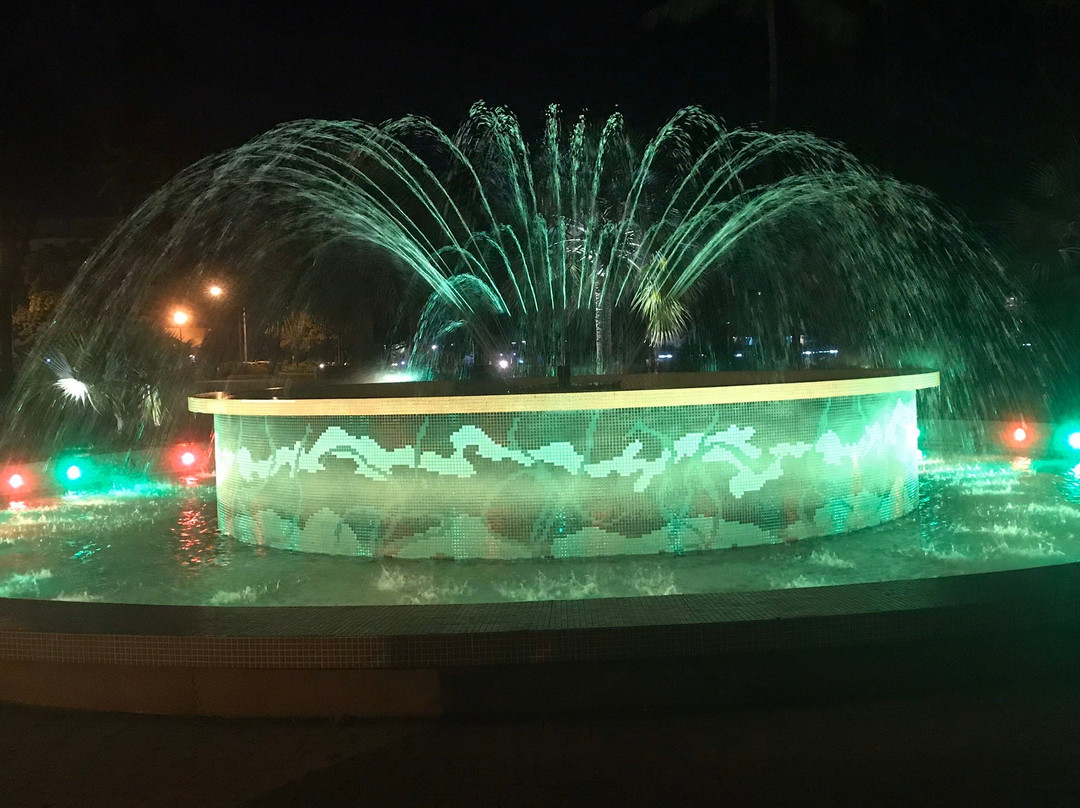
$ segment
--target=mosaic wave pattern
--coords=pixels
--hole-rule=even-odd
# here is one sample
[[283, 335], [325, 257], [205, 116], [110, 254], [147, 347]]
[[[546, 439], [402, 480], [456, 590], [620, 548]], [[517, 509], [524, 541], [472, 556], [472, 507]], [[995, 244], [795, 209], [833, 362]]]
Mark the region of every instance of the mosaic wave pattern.
[[290, 550], [376, 557], [523, 558], [675, 553], [795, 540], [856, 530], [899, 517], [917, 505], [918, 463], [915, 393], [907, 392], [789, 401], [551, 412], [546, 411], [449, 415], [295, 416], [215, 415], [219, 522], [225, 532], [241, 540]]

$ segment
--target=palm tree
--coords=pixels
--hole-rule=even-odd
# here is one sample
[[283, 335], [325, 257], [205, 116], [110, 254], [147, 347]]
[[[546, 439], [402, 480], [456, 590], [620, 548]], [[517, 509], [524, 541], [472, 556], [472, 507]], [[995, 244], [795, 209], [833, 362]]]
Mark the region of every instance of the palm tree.
[[[776, 25], [777, 5], [788, 8], [830, 41], [839, 44], [849, 43], [854, 39], [859, 27], [860, 12], [836, 0], [667, 0], [645, 13], [641, 19], [642, 25], [649, 28], [665, 23], [685, 25], [728, 6], [737, 17], [764, 21], [767, 29], [769, 65], [769, 85], [768, 126], [774, 129], [777, 115], [778, 83], [778, 46]], [[883, 6], [887, 0], [859, 0], [862, 5]]]
[[1080, 146], [1074, 146], [1055, 158], [1034, 167], [1025, 197], [1010, 204], [1007, 218], [1020, 269], [1020, 277], [1052, 322], [1056, 322], [1071, 340], [1080, 339], [1080, 330], [1077, 326], [1076, 303], [1080, 290]]

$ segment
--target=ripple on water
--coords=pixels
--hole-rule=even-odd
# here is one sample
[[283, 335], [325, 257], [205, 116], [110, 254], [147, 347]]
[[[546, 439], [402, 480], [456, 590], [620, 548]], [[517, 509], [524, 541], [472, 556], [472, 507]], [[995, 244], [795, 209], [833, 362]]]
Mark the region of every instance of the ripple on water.
[[[0, 596], [64, 600], [208, 604], [218, 606], [463, 603], [649, 596], [827, 586], [853, 582], [917, 578], [1080, 561], [1080, 503], [1064, 496], [1060, 472], [1044, 468], [1021, 475], [1000, 463], [937, 466], [922, 479], [920, 510], [911, 516], [870, 529], [821, 540], [670, 557], [648, 556], [508, 562], [454, 562], [423, 560], [369, 560], [296, 553], [245, 544], [218, 534], [213, 486], [137, 497], [49, 500], [0, 515]], [[998, 499], [969, 494], [969, 484], [984, 489], [1018, 481], [1013, 497]]]

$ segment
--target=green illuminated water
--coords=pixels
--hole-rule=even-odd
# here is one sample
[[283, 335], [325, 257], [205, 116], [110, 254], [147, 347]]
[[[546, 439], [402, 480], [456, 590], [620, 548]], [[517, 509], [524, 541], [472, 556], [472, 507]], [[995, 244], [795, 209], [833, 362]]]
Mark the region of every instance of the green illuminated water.
[[[183, 172], [140, 207], [88, 261], [28, 360], [10, 404], [7, 448], [44, 436], [61, 445], [114, 433], [121, 444], [157, 437], [184, 408], [182, 393], [201, 369], [188, 360], [190, 349], [163, 334], [170, 307], [184, 302], [209, 332], [200, 356], [236, 358], [241, 306], [254, 344], [292, 312], [304, 308], [371, 346], [405, 342], [412, 372], [418, 376], [454, 377], [478, 372], [549, 376], [561, 365], [580, 372], [641, 370], [661, 349], [686, 369], [786, 367], [804, 362], [800, 334], [838, 346], [837, 362], [880, 367], [930, 367], [941, 370], [943, 409], [988, 411], [1013, 404], [1016, 385], [1033, 376], [1047, 346], [1031, 347], [1005, 302], [1012, 293], [992, 252], [928, 193], [871, 170], [838, 145], [807, 134], [731, 130], [698, 108], [683, 109], [650, 138], [639, 137], [618, 113], [604, 120], [569, 119], [553, 107], [536, 127], [523, 126], [510, 111], [478, 104], [451, 134], [413, 115], [376, 126], [357, 121], [308, 120], [284, 124], [234, 150], [206, 159]], [[227, 284], [227, 300], [212, 304], [204, 293], [210, 282]]]
[[150, 485], [103, 494], [30, 501], [23, 507], [0, 512], [0, 597], [217, 605], [317, 605], [485, 602], [637, 596], [762, 590], [955, 575], [1080, 561], [1080, 464], [1019, 459], [949, 458], [926, 460], [922, 473], [922, 506], [916, 513], [882, 526], [830, 538], [682, 556], [504, 562], [458, 562], [343, 558], [244, 545], [217, 532], [213, 486]]

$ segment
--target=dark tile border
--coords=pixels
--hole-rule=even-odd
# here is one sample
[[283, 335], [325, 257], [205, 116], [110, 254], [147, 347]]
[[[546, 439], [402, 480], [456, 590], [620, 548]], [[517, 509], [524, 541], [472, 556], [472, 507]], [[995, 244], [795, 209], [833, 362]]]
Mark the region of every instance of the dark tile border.
[[977, 637], [1002, 638], [1080, 623], [1080, 563], [943, 578], [760, 592], [525, 603], [428, 606], [274, 607], [213, 607], [107, 604], [0, 599], [0, 661], [195, 668], [330, 669], [434, 669], [555, 662], [692, 659]]

